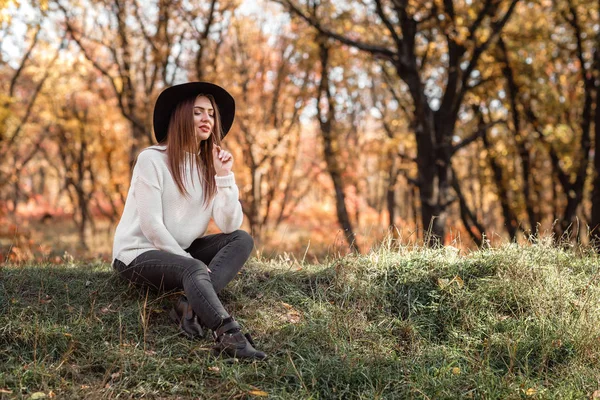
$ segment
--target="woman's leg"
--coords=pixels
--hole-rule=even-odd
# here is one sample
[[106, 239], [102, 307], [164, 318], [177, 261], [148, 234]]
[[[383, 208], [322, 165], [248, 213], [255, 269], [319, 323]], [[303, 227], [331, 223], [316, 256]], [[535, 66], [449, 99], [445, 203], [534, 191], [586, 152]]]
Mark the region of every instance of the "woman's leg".
[[115, 259], [115, 267], [123, 277], [137, 284], [149, 285], [159, 290], [183, 289], [192, 308], [203, 323], [213, 330], [216, 343], [214, 350], [218, 353], [224, 353], [228, 356], [261, 360], [267, 357], [264, 352], [256, 350], [246, 336], [240, 330], [239, 324], [229, 316], [217, 296], [215, 289], [221, 290], [237, 273], [247, 259], [253, 248], [253, 240], [246, 232], [237, 231], [224, 237], [208, 237], [208, 240], [196, 243], [198, 247], [203, 243], [202, 249], [196, 248], [194, 253], [200, 257], [210, 258], [211, 273], [217, 280], [214, 288], [206, 263], [199, 259], [183, 257], [160, 251], [149, 251], [139, 256], [128, 266]]
[[207, 270], [207, 265], [200, 260], [181, 256], [162, 251], [152, 250], [142, 254], [135, 259], [127, 266], [123, 263], [116, 260], [115, 267], [122, 277], [136, 284], [149, 286], [161, 291], [179, 290], [183, 289], [191, 306], [203, 323], [213, 330], [221, 326], [224, 320], [230, 317], [218, 298]]
[[242, 230], [237, 230], [229, 234], [219, 234], [209, 235], [195, 240], [187, 250], [192, 256], [206, 264], [211, 271], [210, 276], [215, 292], [219, 293], [237, 274], [249, 257], [254, 247], [254, 242], [251, 236], [246, 232]]

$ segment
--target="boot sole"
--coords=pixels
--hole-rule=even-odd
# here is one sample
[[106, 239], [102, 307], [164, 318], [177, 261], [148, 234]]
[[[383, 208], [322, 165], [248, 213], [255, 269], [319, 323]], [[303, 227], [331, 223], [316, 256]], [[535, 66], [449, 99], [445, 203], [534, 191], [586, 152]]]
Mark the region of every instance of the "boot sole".
[[265, 361], [268, 357], [261, 358], [257, 357], [232, 357], [224, 351], [217, 349], [213, 348], [211, 351], [211, 355], [216, 358], [221, 358], [223, 362], [230, 364], [234, 363], [243, 362]]

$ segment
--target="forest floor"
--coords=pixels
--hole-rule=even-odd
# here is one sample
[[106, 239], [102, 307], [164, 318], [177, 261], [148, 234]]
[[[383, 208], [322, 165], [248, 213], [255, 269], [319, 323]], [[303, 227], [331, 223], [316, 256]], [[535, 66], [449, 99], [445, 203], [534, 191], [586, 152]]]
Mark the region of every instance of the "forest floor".
[[179, 335], [167, 312], [179, 293], [158, 294], [131, 287], [115, 275], [108, 263], [101, 261], [82, 262], [66, 256], [61, 263], [4, 264], [0, 268], [0, 398], [107, 399], [111, 398], [190, 399], [234, 399], [257, 398], [286, 399], [443, 399], [466, 398], [505, 399], [600, 399], [600, 256], [584, 248], [559, 248], [549, 244], [510, 245], [467, 252], [451, 247], [429, 249], [388, 244], [367, 254], [331, 258], [318, 264], [282, 257], [270, 260], [254, 256], [221, 296], [224, 304], [269, 356], [265, 362], [229, 362], [211, 355], [211, 339], [191, 341]]

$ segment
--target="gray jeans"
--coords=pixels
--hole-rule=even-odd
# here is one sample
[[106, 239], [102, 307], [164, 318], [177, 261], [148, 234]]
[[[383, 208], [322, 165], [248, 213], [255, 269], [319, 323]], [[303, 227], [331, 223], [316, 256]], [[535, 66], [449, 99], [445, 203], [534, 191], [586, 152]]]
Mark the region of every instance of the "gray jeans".
[[194, 241], [186, 251], [194, 258], [188, 258], [167, 252], [156, 250], [147, 251], [136, 257], [128, 266], [116, 258], [113, 266], [122, 277], [135, 284], [147, 286], [162, 291], [183, 290], [192, 308], [197, 315], [202, 325], [215, 330], [229, 315], [223, 306], [217, 295], [237, 274], [251, 254], [254, 244], [252, 237], [246, 231], [238, 230], [229, 234], [217, 234], [205, 236]]

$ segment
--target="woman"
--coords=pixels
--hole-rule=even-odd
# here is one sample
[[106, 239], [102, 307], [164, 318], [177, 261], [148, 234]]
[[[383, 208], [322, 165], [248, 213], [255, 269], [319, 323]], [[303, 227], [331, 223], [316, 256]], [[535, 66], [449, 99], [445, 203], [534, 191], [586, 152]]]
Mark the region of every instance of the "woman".
[[[254, 243], [250, 235], [239, 229], [243, 218], [238, 189], [232, 172], [233, 156], [221, 148], [221, 140], [231, 128], [235, 112], [235, 102], [231, 95], [221, 87], [207, 82], [191, 82], [165, 89], [158, 97], [154, 111], [154, 130], [158, 145], [149, 147], [140, 153], [133, 171], [131, 185], [121, 219], [115, 233], [113, 251], [113, 266], [122, 277], [134, 283], [147, 285], [163, 291], [183, 290], [185, 294], [171, 312], [171, 317], [177, 321], [182, 331], [193, 337], [203, 335], [202, 326], [210, 328], [216, 341], [215, 350], [236, 358], [265, 359], [267, 354], [254, 348], [250, 337], [241, 333], [239, 324], [228, 314], [217, 295], [237, 274], [251, 253]], [[223, 233], [203, 237], [211, 217]]]

